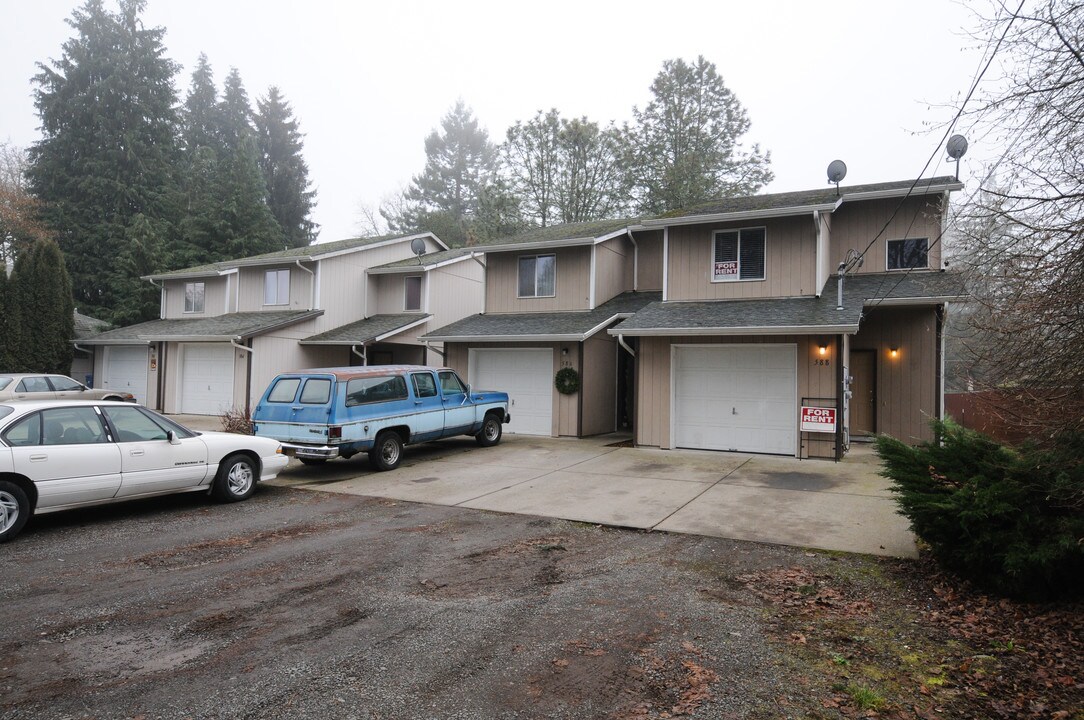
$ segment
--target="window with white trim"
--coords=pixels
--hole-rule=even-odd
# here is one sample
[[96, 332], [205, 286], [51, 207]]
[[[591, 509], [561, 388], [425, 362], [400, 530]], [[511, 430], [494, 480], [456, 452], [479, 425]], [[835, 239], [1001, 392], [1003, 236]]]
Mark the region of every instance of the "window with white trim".
[[422, 285], [422, 276], [409, 276], [404, 278], [404, 287], [405, 291], [404, 308], [407, 311], [417, 311], [421, 310]]
[[185, 284], [184, 297], [184, 313], [203, 313], [205, 309], [205, 283], [201, 282], [191, 282]]
[[530, 297], [555, 297], [555, 255], [524, 256], [519, 258], [518, 277], [518, 296], [523, 298]]
[[265, 294], [264, 305], [289, 305], [290, 269], [284, 269], [282, 270], [274, 270], [265, 272]]
[[723, 282], [747, 280], [765, 280], [765, 227], [737, 229], [714, 232], [712, 278], [712, 282]]
[[896, 270], [928, 267], [928, 252], [929, 248], [928, 238], [912, 238], [908, 239], [887, 240], [887, 270]]

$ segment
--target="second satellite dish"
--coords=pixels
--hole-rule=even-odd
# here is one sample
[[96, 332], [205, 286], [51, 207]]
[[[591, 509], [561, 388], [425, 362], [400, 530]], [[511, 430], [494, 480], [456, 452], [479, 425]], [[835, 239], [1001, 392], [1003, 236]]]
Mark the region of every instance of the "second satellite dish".
[[426, 253], [426, 246], [424, 240], [421, 238], [416, 238], [411, 241], [411, 249], [414, 254], [420, 256]]
[[837, 185], [845, 178], [847, 171], [847, 165], [841, 160], [834, 160], [829, 165], [827, 169], [828, 180], [829, 182]]

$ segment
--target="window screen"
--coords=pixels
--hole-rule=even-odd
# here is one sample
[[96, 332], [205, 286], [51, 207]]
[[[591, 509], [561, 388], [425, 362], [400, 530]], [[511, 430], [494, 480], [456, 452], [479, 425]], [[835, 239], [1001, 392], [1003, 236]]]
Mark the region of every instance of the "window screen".
[[405, 301], [404, 308], [408, 311], [416, 311], [421, 309], [421, 292], [422, 278], [418, 276], [405, 277]]
[[290, 274], [290, 270], [278, 270], [276, 271], [268, 271], [265, 275], [265, 305], [284, 305], [289, 304], [289, 294]]
[[918, 268], [928, 268], [928, 238], [923, 238], [910, 239], [889, 240], [887, 244], [887, 270]]
[[555, 255], [543, 255], [539, 256], [528, 256], [519, 258], [519, 297], [551, 297], [555, 295]]
[[716, 232], [715, 237], [712, 276], [713, 281], [761, 280], [765, 279], [765, 228], [748, 228], [739, 230]]
[[184, 312], [189, 313], [200, 313], [204, 312], [205, 306], [205, 284], [202, 282], [185, 283], [185, 303]]

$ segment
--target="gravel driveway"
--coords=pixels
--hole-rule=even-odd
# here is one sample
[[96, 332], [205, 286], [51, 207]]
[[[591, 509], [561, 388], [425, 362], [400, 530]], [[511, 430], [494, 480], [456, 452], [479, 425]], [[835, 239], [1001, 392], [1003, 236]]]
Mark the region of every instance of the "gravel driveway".
[[0, 718], [590, 718], [665, 717], [676, 712], [699, 718], [774, 718], [815, 706], [794, 669], [765, 638], [763, 604], [736, 577], [755, 570], [830, 563], [833, 558], [794, 549], [710, 538], [608, 529], [579, 523], [276, 487], [262, 487], [250, 501], [226, 507], [194, 494], [37, 518], [19, 540], [0, 547], [4, 623], [0, 644]]

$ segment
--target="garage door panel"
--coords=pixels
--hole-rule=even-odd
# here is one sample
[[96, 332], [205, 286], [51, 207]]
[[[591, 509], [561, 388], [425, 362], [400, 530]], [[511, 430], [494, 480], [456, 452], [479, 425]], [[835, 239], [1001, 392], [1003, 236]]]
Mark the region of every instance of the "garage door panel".
[[552, 393], [553, 351], [549, 349], [504, 350], [500, 349], [475, 349], [470, 351], [469, 370], [472, 387], [507, 392], [510, 398], [510, 413], [513, 419], [505, 428], [505, 432], [523, 434], [552, 435], [553, 398]]
[[139, 404], [146, 404], [147, 396], [148, 363], [149, 361], [148, 348], [144, 346], [131, 347], [109, 346], [106, 350], [106, 366], [103, 387], [121, 392], [130, 392], [135, 396]]
[[183, 347], [179, 383], [180, 412], [189, 414], [210, 415], [218, 415], [233, 405], [234, 351], [232, 346], [217, 343], [204, 345], [187, 345]]
[[678, 447], [786, 454], [794, 454], [796, 445], [796, 359], [794, 346], [758, 345], [729, 346], [717, 345], [702, 347], [675, 347], [674, 374], [674, 445]]

